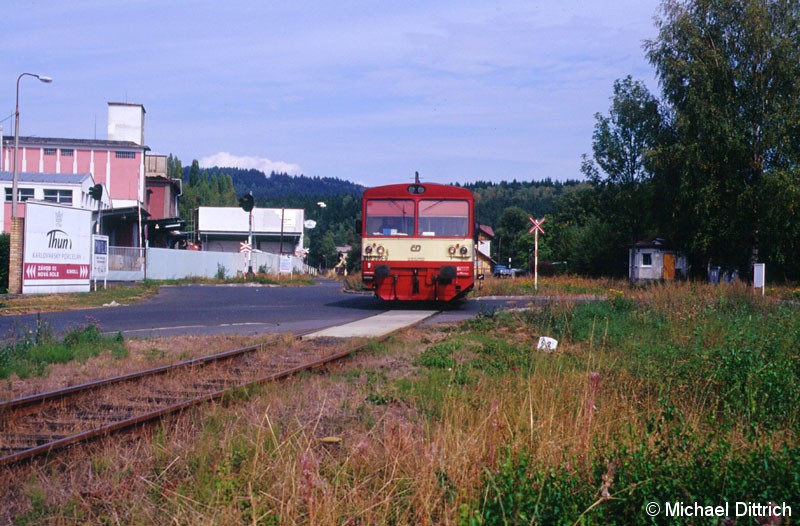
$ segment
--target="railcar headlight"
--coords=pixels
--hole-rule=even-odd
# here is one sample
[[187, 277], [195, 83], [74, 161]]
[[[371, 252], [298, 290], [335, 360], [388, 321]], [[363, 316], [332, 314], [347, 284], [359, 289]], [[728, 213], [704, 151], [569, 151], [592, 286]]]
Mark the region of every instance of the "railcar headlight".
[[372, 253], [373, 251], [373, 250], [372, 246], [369, 246], [369, 245], [365, 247], [365, 253], [368, 255]]
[[376, 250], [377, 254], [382, 256], [385, 251], [385, 248], [381, 245], [379, 245]]
[[456, 246], [450, 246], [448, 250], [448, 251], [451, 256], [456, 254]]
[[463, 256], [466, 256], [468, 253], [468, 249], [466, 246], [462, 246], [460, 250], [460, 254]]

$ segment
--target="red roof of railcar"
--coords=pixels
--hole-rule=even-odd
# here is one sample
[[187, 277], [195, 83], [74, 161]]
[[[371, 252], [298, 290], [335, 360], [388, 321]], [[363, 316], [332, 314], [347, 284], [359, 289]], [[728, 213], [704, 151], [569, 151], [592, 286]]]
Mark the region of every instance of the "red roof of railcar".
[[[364, 189], [363, 198], [395, 198], [407, 196], [409, 197], [430, 198], [449, 198], [472, 199], [473, 195], [471, 191], [465, 188], [447, 185], [431, 183], [421, 183], [418, 185], [411, 183], [406, 184], [394, 184]], [[416, 186], [420, 186], [425, 188], [424, 193], [413, 193], [408, 189]]]

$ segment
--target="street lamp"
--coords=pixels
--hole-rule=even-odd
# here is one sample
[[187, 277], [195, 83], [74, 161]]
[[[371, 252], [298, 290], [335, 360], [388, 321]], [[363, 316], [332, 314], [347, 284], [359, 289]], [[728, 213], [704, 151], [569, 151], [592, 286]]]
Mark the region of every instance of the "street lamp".
[[20, 80], [25, 76], [35, 77], [42, 82], [47, 83], [51, 83], [53, 79], [51, 77], [30, 73], [23, 73], [18, 76], [16, 83], [16, 95], [15, 118], [15, 140], [13, 156], [12, 198], [12, 203], [11, 218], [17, 218], [18, 190], [18, 175], [17, 162], [18, 152], [19, 130], [19, 88]]

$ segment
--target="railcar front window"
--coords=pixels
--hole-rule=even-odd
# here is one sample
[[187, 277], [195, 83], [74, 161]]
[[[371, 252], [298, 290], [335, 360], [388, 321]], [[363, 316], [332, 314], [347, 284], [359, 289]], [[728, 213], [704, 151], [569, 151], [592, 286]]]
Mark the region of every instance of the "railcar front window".
[[377, 199], [367, 201], [366, 210], [365, 229], [366, 235], [379, 236], [409, 236], [413, 234], [414, 228], [414, 204], [412, 200]]
[[418, 236], [444, 237], [467, 237], [469, 233], [469, 202], [460, 200], [420, 200], [419, 205]]

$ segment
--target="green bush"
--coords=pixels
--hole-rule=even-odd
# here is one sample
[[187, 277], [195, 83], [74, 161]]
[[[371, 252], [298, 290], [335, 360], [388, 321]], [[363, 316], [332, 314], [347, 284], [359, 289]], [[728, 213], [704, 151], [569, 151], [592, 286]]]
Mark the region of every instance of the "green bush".
[[[663, 512], [666, 503], [679, 502], [712, 506], [743, 501], [766, 504], [770, 502], [793, 504], [792, 499], [800, 493], [800, 479], [794, 466], [800, 461], [800, 449], [794, 447], [774, 451], [768, 448], [750, 450], [740, 454], [728, 443], [707, 443], [703, 438], [678, 435], [671, 443], [653, 447], [644, 443], [631, 450], [620, 450], [607, 455], [597, 455], [587, 470], [578, 470], [573, 463], [565, 463], [555, 470], [531, 466], [527, 456], [523, 454], [506, 458], [496, 473], [485, 474], [481, 493], [485, 499], [461, 513], [461, 525], [526, 525], [530, 524], [573, 525], [696, 524], [696, 517], [666, 517]], [[661, 505], [662, 515], [651, 519], [644, 508], [650, 501]]]

